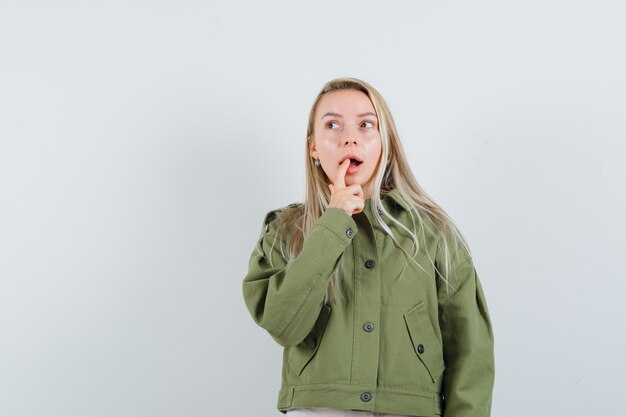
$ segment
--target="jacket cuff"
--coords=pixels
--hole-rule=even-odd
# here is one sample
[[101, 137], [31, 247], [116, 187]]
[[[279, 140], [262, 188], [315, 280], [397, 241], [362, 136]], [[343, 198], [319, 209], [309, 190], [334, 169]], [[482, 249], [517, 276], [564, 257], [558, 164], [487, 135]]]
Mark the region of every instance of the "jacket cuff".
[[310, 232], [321, 227], [328, 229], [338, 238], [343, 241], [346, 245], [350, 243], [358, 230], [357, 225], [353, 218], [342, 209], [334, 207], [328, 207], [325, 211], [318, 219]]

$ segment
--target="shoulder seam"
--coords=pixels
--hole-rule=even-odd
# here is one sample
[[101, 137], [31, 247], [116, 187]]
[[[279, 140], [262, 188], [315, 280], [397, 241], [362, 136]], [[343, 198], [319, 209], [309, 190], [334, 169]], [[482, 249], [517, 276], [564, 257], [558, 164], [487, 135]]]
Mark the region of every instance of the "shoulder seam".
[[267, 212], [264, 219], [263, 224], [264, 228], [266, 232], [269, 230], [269, 224], [274, 220], [280, 212], [286, 209], [298, 207], [303, 205], [303, 203], [297, 202], [296, 203], [292, 203], [285, 206], [273, 209]]
[[269, 211], [266, 214], [263, 221], [263, 225], [265, 232], [269, 231], [269, 226], [272, 221], [276, 219], [277, 215], [281, 210], [282, 212], [282, 208], [278, 208]]

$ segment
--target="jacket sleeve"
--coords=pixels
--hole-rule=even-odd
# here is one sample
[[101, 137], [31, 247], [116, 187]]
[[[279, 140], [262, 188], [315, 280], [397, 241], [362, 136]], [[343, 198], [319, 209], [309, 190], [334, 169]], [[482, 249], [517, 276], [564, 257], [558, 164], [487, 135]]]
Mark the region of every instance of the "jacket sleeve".
[[450, 283], [454, 288], [446, 289], [446, 284], [442, 283], [439, 288], [439, 317], [442, 336], [445, 367], [443, 383], [444, 405], [444, 417], [489, 417], [491, 412], [492, 394], [495, 376], [494, 349], [494, 340], [491, 322], [483, 290], [471, 257], [466, 257], [452, 269], [448, 277]]
[[304, 240], [302, 249], [298, 256], [287, 261], [281, 256], [279, 241], [275, 242], [274, 228], [268, 227], [262, 233], [250, 257], [248, 271], [243, 281], [243, 296], [247, 307], [255, 323], [267, 330], [275, 341], [283, 346], [294, 346], [302, 342], [312, 330], [322, 308], [326, 291], [331, 275], [344, 251], [358, 230], [354, 218], [338, 208], [329, 207], [317, 220]]

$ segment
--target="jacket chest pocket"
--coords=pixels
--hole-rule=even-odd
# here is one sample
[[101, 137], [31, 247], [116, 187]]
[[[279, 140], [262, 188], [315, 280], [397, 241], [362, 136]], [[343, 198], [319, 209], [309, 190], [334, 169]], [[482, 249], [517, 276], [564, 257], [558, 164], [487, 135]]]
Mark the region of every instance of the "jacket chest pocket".
[[443, 350], [425, 310], [423, 300], [404, 314], [404, 318], [409, 334], [414, 351], [421, 362], [427, 370], [433, 383], [437, 380], [445, 368], [443, 357]]
[[324, 304], [313, 329], [299, 345], [290, 348], [288, 359], [289, 365], [299, 376], [318, 351], [325, 328], [327, 324], [331, 309], [328, 305]]

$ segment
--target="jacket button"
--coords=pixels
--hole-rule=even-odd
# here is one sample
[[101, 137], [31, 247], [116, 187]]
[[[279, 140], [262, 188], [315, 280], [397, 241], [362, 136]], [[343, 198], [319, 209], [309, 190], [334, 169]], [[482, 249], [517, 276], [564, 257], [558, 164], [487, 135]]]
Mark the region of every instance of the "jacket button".
[[364, 331], [369, 332], [371, 332], [373, 330], [374, 326], [371, 322], [366, 322], [363, 326]]
[[346, 232], [347, 237], [351, 238], [353, 235], [353, 230], [350, 228], [348, 228]]
[[366, 268], [370, 269], [374, 267], [375, 263], [376, 262], [372, 259], [368, 259], [365, 263]]
[[424, 353], [425, 349], [425, 348], [423, 344], [419, 344], [417, 348], [417, 349], [420, 354]]
[[366, 402], [370, 400], [371, 398], [371, 394], [368, 392], [363, 392], [360, 397], [362, 401]]

